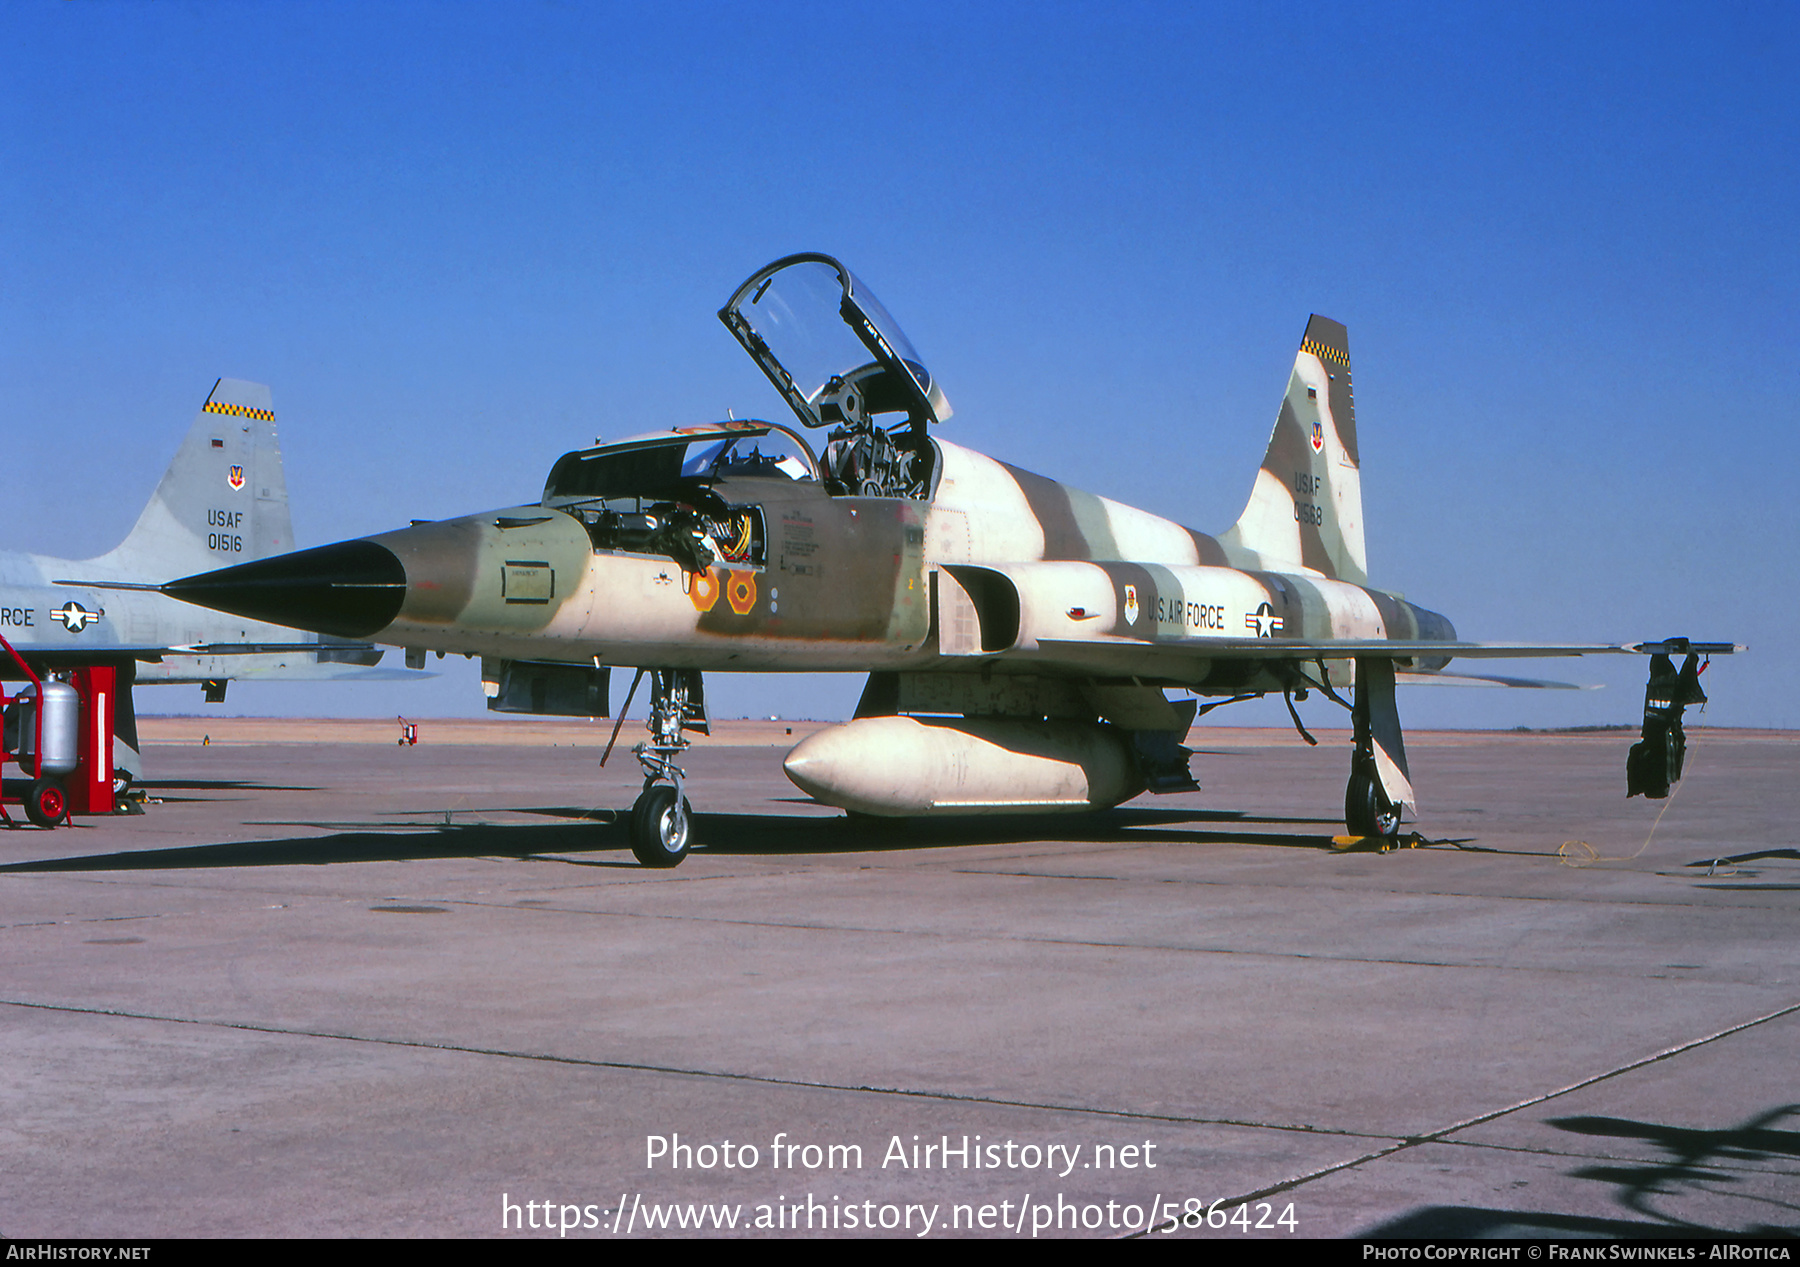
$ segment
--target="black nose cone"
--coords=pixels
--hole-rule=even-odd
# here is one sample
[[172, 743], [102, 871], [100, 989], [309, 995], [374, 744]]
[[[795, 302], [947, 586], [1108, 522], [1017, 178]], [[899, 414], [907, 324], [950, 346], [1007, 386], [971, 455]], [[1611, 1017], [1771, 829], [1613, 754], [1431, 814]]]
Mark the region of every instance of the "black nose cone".
[[256, 561], [176, 580], [161, 587], [162, 592], [187, 602], [257, 620], [344, 637], [366, 638], [391, 625], [406, 595], [406, 573], [395, 553], [372, 541], [359, 539]]

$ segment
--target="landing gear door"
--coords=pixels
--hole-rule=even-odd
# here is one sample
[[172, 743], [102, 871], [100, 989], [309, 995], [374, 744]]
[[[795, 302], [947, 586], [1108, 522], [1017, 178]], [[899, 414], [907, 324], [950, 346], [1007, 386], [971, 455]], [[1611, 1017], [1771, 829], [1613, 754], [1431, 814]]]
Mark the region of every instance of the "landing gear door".
[[[821, 254], [801, 254], [783, 258], [762, 269], [741, 285], [718, 315], [779, 390], [805, 427], [868, 426], [880, 415], [902, 414], [916, 426], [946, 420], [952, 409], [914, 349], [876, 298], [837, 259]], [[884, 428], [897, 420], [881, 419]]]

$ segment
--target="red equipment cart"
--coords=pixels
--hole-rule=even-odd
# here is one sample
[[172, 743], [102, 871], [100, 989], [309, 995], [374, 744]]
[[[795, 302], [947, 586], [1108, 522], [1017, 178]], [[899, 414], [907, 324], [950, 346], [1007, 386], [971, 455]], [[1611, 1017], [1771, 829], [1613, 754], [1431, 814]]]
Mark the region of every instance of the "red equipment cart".
[[9, 695], [0, 679], [0, 709], [5, 717], [4, 738], [0, 742], [0, 773], [10, 760], [31, 783], [22, 796], [8, 796], [0, 782], [0, 821], [16, 826], [5, 806], [22, 803], [27, 819], [45, 829], [67, 821], [71, 813], [101, 814], [114, 812], [112, 750], [116, 695], [116, 670], [110, 666], [80, 666], [54, 676], [48, 683], [35, 672], [2, 635], [0, 646], [29, 685]]

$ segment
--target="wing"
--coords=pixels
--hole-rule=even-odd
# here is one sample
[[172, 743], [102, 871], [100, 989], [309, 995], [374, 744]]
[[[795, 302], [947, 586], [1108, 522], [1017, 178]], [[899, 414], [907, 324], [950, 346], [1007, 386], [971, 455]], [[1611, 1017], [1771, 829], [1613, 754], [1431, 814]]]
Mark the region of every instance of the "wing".
[[1600, 689], [1597, 685], [1587, 685], [1499, 675], [1398, 671], [1395, 676], [1398, 683], [1408, 685], [1430, 685], [1472, 687], [1501, 687], [1535, 689], [1582, 690]]
[[154, 661], [166, 656], [195, 656], [320, 655], [323, 661], [336, 661], [352, 664], [375, 664], [386, 649], [371, 643], [342, 640], [324, 641], [315, 639], [308, 641], [276, 642], [221, 642], [182, 644], [127, 644], [111, 643], [92, 645], [47, 646], [36, 643], [25, 649], [32, 658], [51, 664], [89, 664], [97, 661], [131, 659]]
[[[1100, 635], [1084, 639], [1038, 639], [1033, 650], [1021, 649], [1018, 655], [1054, 672], [1098, 676], [1130, 676], [1188, 684], [1210, 674], [1221, 661], [1317, 663], [1372, 658], [1391, 660], [1409, 679], [1432, 676], [1449, 659], [1551, 658], [1596, 655], [1726, 655], [1741, 649], [1732, 643], [1673, 640], [1633, 643], [1485, 643], [1454, 641], [1386, 639], [1351, 639], [1164, 637], [1153, 640]], [[1529, 680], [1490, 679], [1497, 685], [1547, 685]]]

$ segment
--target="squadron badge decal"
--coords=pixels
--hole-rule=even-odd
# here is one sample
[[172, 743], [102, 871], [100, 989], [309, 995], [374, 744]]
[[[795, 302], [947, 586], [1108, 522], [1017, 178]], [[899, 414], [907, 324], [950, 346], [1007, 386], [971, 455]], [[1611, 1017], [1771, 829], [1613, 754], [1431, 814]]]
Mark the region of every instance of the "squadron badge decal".
[[1127, 584], [1124, 588], [1125, 600], [1124, 608], [1127, 624], [1135, 625], [1139, 612], [1139, 604], [1135, 585]]
[[246, 483], [243, 465], [232, 465], [229, 470], [228, 481], [229, 486], [235, 490], [241, 490]]
[[696, 572], [691, 575], [689, 597], [696, 610], [703, 613], [710, 612], [716, 604], [721, 592], [721, 583], [711, 570], [703, 572]]
[[728, 601], [733, 611], [740, 616], [749, 614], [754, 606], [757, 598], [757, 589], [754, 575], [747, 572], [729, 571], [726, 575], [725, 590]]

